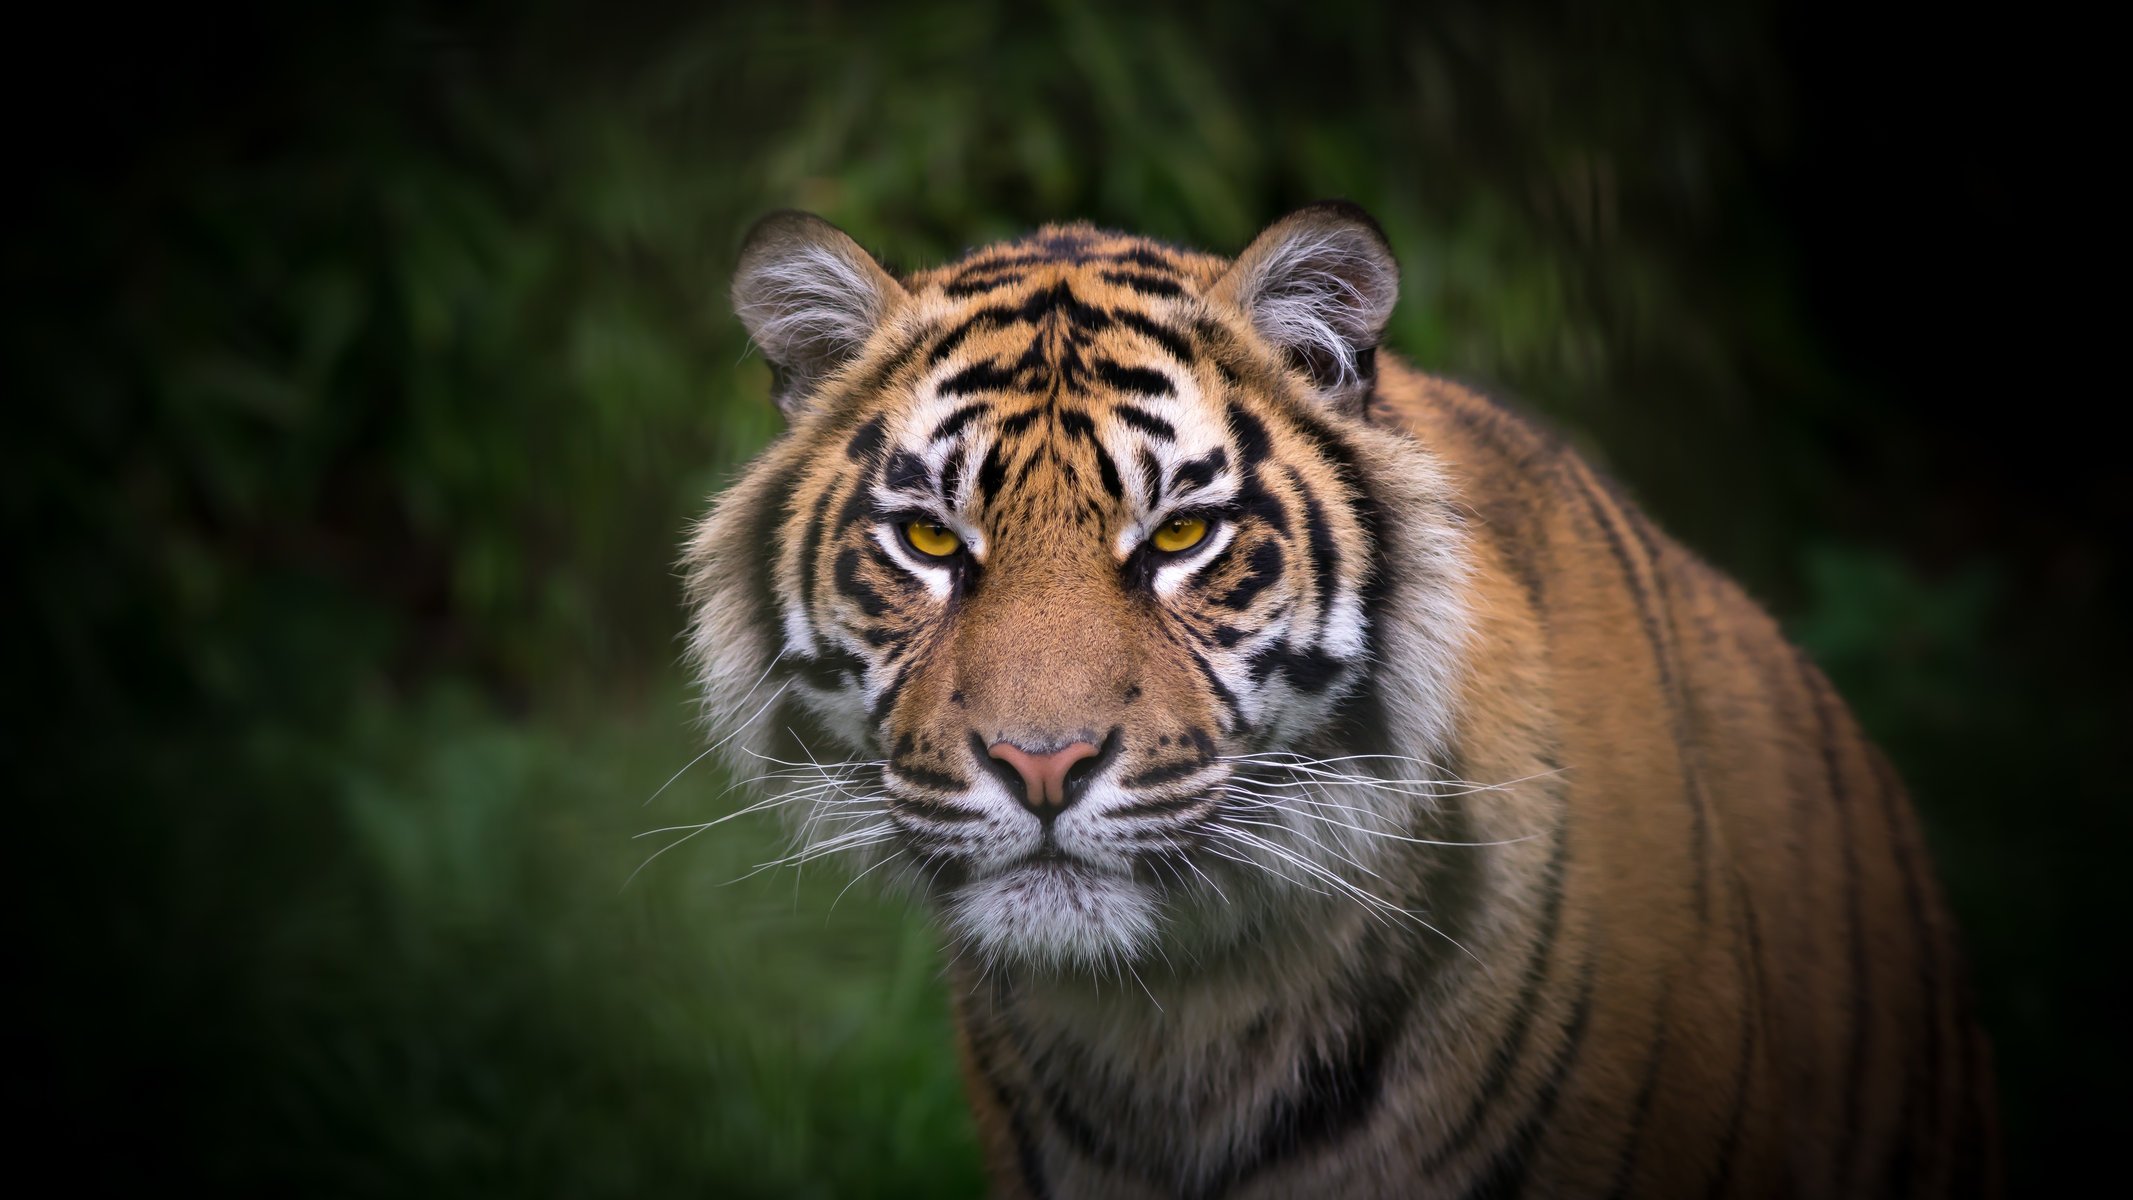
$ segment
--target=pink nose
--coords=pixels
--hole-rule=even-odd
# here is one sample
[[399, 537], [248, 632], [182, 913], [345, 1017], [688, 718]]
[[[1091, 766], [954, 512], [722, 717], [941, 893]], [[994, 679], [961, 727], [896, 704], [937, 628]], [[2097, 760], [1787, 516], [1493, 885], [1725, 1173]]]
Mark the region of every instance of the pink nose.
[[1075, 742], [1057, 750], [1041, 754], [1031, 754], [1005, 740], [988, 747], [991, 756], [1011, 766], [1023, 782], [1022, 803], [1042, 817], [1048, 817], [1067, 806], [1066, 777], [1074, 764], [1098, 754], [1098, 746], [1085, 741]]

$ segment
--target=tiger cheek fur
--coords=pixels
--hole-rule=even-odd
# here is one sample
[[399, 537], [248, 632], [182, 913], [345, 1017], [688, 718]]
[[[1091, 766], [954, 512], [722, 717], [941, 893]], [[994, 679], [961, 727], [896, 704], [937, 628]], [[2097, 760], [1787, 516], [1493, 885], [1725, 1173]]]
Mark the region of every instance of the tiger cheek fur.
[[806, 857], [833, 852], [930, 906], [949, 940], [959, 1046], [996, 1190], [1009, 1195], [1930, 1195], [1991, 1190], [1997, 1167], [1988, 1052], [1970, 1011], [1959, 951], [1902, 790], [1824, 682], [1737, 588], [1668, 539], [1561, 443], [1491, 401], [1377, 353], [1398, 280], [1384, 237], [1359, 209], [1328, 203], [1283, 218], [1232, 261], [1081, 226], [1053, 227], [933, 270], [897, 277], [818, 218], [780, 213], [750, 235], [733, 291], [792, 427], [719, 500], [688, 546], [691, 650], [716, 744], [793, 818]]

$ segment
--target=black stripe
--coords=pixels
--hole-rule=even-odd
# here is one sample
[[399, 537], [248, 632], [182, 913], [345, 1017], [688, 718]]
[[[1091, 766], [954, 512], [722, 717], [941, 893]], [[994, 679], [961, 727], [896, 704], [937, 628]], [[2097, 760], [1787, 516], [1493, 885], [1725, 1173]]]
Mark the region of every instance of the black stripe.
[[[1305, 409], [1293, 408], [1288, 412], [1295, 433], [1308, 442], [1319, 456], [1333, 466], [1335, 476], [1347, 490], [1350, 508], [1360, 528], [1363, 560], [1359, 565], [1360, 606], [1365, 615], [1382, 612], [1396, 582], [1396, 572], [1404, 567], [1387, 554], [1386, 519], [1348, 442]], [[1381, 691], [1367, 682], [1346, 702], [1334, 728], [1337, 735], [1351, 738], [1380, 737], [1387, 720]], [[1382, 628], [1373, 620], [1366, 622], [1364, 661], [1382, 661]]]
[[1062, 432], [1075, 439], [1086, 441], [1094, 441], [1095, 429], [1093, 419], [1086, 413], [1077, 408], [1061, 408], [1056, 410], [1057, 416]]
[[908, 670], [900, 667], [896, 674], [884, 688], [870, 709], [869, 718], [871, 723], [878, 726], [884, 720], [908, 677]]
[[1737, 1068], [1735, 1074], [1735, 1092], [1731, 1104], [1726, 1132], [1719, 1147], [1716, 1172], [1706, 1192], [1707, 1200], [1715, 1200], [1724, 1195], [1730, 1182], [1743, 1127], [1753, 1076], [1755, 1042], [1763, 1006], [1764, 983], [1760, 968], [1760, 939], [1752, 907], [1748, 904], [1746, 891], [1736, 882], [1734, 894], [1740, 906], [1742, 923], [1735, 951], [1743, 991]]
[[[777, 593], [777, 567], [782, 555], [765, 553], [754, 557], [753, 596], [759, 614], [754, 623], [773, 629], [782, 629], [783, 606]], [[759, 493], [771, 513], [758, 516], [752, 524], [789, 530], [791, 518], [798, 512], [788, 515], [783, 511], [798, 485], [803, 463], [796, 462], [777, 473], [770, 485]], [[807, 527], [820, 524], [819, 500], [817, 510]], [[803, 594], [799, 602], [803, 615], [807, 610], [807, 601]]]
[[1175, 429], [1169, 422], [1135, 406], [1121, 403], [1113, 406], [1112, 415], [1121, 421], [1151, 436], [1165, 440], [1172, 440], [1175, 436]]
[[1271, 439], [1263, 423], [1240, 405], [1233, 403], [1227, 407], [1228, 424], [1237, 442], [1242, 468], [1247, 472], [1251, 472], [1272, 454]]
[[1138, 457], [1138, 463], [1147, 500], [1149, 507], [1159, 506], [1165, 493], [1160, 463], [1151, 451], [1143, 446]]
[[931, 479], [923, 460], [907, 450], [898, 450], [890, 456], [884, 471], [883, 485], [890, 490], [923, 489]]
[[1017, 473], [1012, 486], [1019, 491], [1037, 467], [1048, 455], [1048, 447], [1040, 446], [1028, 455]]
[[1442, 1169], [1454, 1156], [1464, 1151], [1479, 1133], [1497, 1100], [1501, 1097], [1524, 1056], [1547, 982], [1552, 953], [1559, 937], [1565, 896], [1565, 870], [1568, 854], [1568, 830], [1559, 824], [1554, 831], [1554, 846], [1542, 878], [1542, 911], [1532, 950], [1527, 957], [1512, 1021], [1491, 1053], [1486, 1073], [1462, 1119], [1422, 1163], [1419, 1173], [1425, 1177]]
[[1183, 290], [1179, 284], [1157, 276], [1139, 272], [1117, 271], [1105, 271], [1102, 276], [1108, 281], [1125, 286], [1141, 294], [1158, 297], [1175, 297], [1181, 295]]
[[[1562, 452], [1552, 439], [1485, 397], [1461, 392], [1448, 392], [1440, 408], [1474, 436], [1481, 448], [1501, 459], [1502, 467], [1471, 472], [1476, 481], [1538, 479]], [[1522, 587], [1535, 614], [1545, 613], [1544, 573], [1548, 557], [1547, 527], [1540, 508], [1519, 490], [1479, 487], [1469, 490], [1488, 527], [1501, 532], [1494, 540]]]
[[990, 406], [983, 402], [975, 402], [958, 408], [937, 424], [929, 437], [929, 442], [937, 442], [953, 437], [972, 421], [976, 419], [988, 411]]
[[1264, 485], [1261, 472], [1247, 470], [1242, 477], [1242, 485], [1235, 502], [1237, 517], [1256, 516], [1284, 537], [1291, 535], [1291, 524], [1287, 510], [1278, 497]]
[[[1707, 925], [1710, 916], [1709, 871], [1710, 849], [1709, 817], [1686, 725], [1681, 690], [1653, 602], [1620, 529], [1587, 478], [1583, 463], [1565, 458], [1559, 478], [1584, 500], [1588, 513], [1601, 532], [1624, 577], [1642, 625], [1658, 677], [1662, 701], [1668, 707], [1671, 733], [1682, 775], [1685, 800], [1690, 810], [1694, 875], [1692, 883], [1699, 920]], [[1655, 578], [1661, 573], [1659, 561], [1651, 558], [1650, 565]]]
[[1333, 532], [1322, 505], [1302, 477], [1291, 470], [1291, 479], [1303, 500], [1308, 543], [1312, 558], [1313, 577], [1322, 630], [1332, 613], [1340, 556]]
[[1227, 463], [1227, 451], [1218, 445], [1198, 458], [1182, 464], [1172, 473], [1171, 488], [1177, 492], [1207, 486]]
[[814, 591], [818, 574], [817, 560], [824, 531], [824, 517], [835, 489], [826, 487], [817, 498], [808, 521], [803, 530], [799, 553], [800, 581], [798, 603], [813, 628]]
[[1114, 461], [1104, 447], [1099, 443], [1093, 441], [1089, 444], [1098, 464], [1101, 485], [1107, 494], [1115, 501], [1123, 498], [1122, 480]]
[[1609, 1200], [1628, 1200], [1633, 1183], [1643, 1137], [1651, 1116], [1661, 1068], [1669, 1042], [1669, 1027], [1666, 1014], [1670, 1003], [1671, 985], [1663, 989], [1655, 1008], [1659, 1015], [1644, 1071], [1633, 1103], [1623, 1151], [1614, 1174], [1614, 1181], [1608, 1193]]
[[1042, 1161], [1037, 1145], [1007, 1085], [998, 1077], [986, 1044], [967, 1013], [964, 1017], [967, 1040], [976, 1074], [991, 1086], [997, 1108], [1007, 1122], [1010, 1139], [1013, 1143], [1024, 1189], [1032, 1200], [1049, 1200], [1050, 1191], [1042, 1170]]
[[826, 691], [836, 690], [859, 679], [863, 675], [866, 664], [860, 658], [839, 647], [818, 656], [803, 655], [786, 657], [783, 661], [792, 663], [792, 674], [810, 686]]
[[1190, 342], [1183, 334], [1171, 327], [1132, 311], [1118, 310], [1113, 313], [1118, 322], [1150, 338], [1183, 364], [1189, 367], [1195, 362], [1196, 356]]
[[1047, 406], [1039, 406], [1026, 409], [1000, 421], [997, 427], [1000, 437], [1006, 438], [1018, 435], [1035, 423], [1047, 410]]
[[1225, 595], [1216, 599], [1215, 604], [1234, 611], [1246, 609], [1265, 588], [1278, 581], [1283, 573], [1283, 553], [1279, 543], [1270, 539], [1262, 542], [1249, 553], [1247, 571]]
[[1534, 1151], [1561, 1096], [1562, 1086], [1575, 1062], [1588, 1026], [1594, 989], [1591, 971], [1588, 967], [1563, 1045], [1558, 1049], [1554, 1066], [1527, 1115], [1505, 1145], [1465, 1195], [1467, 1200], [1498, 1200], [1519, 1195], [1534, 1158]]
[[1801, 651], [1794, 650], [1802, 679], [1812, 699], [1831, 799], [1838, 815], [1838, 834], [1843, 870], [1848, 929], [1848, 958], [1853, 984], [1849, 1007], [1851, 1032], [1846, 1052], [1837, 1164], [1837, 1187], [1846, 1191], [1860, 1143], [1860, 1101], [1867, 1068], [1866, 1042], [1872, 1010], [1869, 968], [1867, 957], [1861, 883], [1850, 793], [1844, 781], [1837, 742], [1839, 728], [1833, 709], [1834, 699], [1822, 677]]
[[959, 279], [944, 285], [943, 290], [946, 295], [957, 298], [965, 298], [1019, 284], [1025, 277], [1021, 272], [1002, 272], [997, 274], [992, 274]]
[[1296, 690], [1314, 695], [1323, 691], [1338, 679], [1347, 666], [1348, 661], [1313, 648], [1297, 648], [1289, 644], [1265, 646], [1253, 654], [1248, 665], [1254, 682], [1262, 682], [1277, 670]]
[[997, 440], [990, 447], [980, 468], [977, 480], [977, 491], [981, 504], [991, 505], [1006, 481], [1005, 443]]
[[1152, 767], [1123, 780], [1127, 786], [1141, 788], [1189, 777], [1201, 771], [1209, 764], [1205, 758], [1175, 762]]
[[[1355, 962], [1364, 964], [1340, 991], [1351, 1019], [1308, 1039], [1300, 1060], [1291, 1066], [1297, 1083], [1274, 1098], [1255, 1135], [1244, 1141], [1235, 1158], [1197, 1181], [1199, 1186], [1178, 1188], [1181, 1195], [1204, 1198], [1220, 1197], [1267, 1169], [1313, 1151], [1329, 1150], [1378, 1115], [1385, 1088], [1387, 1068], [1412, 1019], [1418, 991], [1414, 978], [1434, 957], [1430, 951], [1415, 949], [1413, 941], [1437, 936], [1420, 927], [1411, 925], [1373, 936], [1356, 948]], [[1387, 937], [1403, 937], [1407, 944], [1387, 943]]]
[[929, 354], [928, 366], [936, 366], [954, 352], [967, 337], [981, 327], [1002, 326], [1010, 324], [1021, 318], [1021, 311], [1017, 306], [995, 305], [973, 312], [959, 325], [942, 337]]
[[1107, 358], [1098, 358], [1095, 364], [1095, 374], [1102, 383], [1118, 391], [1160, 396], [1173, 396], [1176, 389], [1167, 375], [1153, 369], [1125, 366]]
[[869, 618], [879, 618], [889, 610], [887, 604], [873, 587], [857, 576], [860, 557], [857, 548], [848, 546], [837, 554], [834, 564], [834, 580], [839, 591], [855, 601]]
[[863, 395], [878, 392], [887, 387], [890, 380], [914, 358], [924, 339], [924, 333], [905, 338], [894, 352], [884, 357], [868, 370], [867, 374], [847, 390], [847, 394]]
[[1131, 249], [1097, 256], [1105, 260], [1136, 265], [1160, 273], [1176, 273], [1182, 269], [1176, 261], [1156, 250], [1138, 246]]
[[[937, 822], [959, 824], [981, 819], [982, 812], [935, 799], [889, 793], [886, 798], [888, 806]], [[921, 768], [892, 766], [889, 771], [900, 778], [945, 791], [956, 791], [968, 785], [954, 777]]]
[[1182, 797], [1140, 801], [1107, 811], [1104, 815], [1106, 819], [1130, 819], [1154, 817], [1174, 817], [1180, 814], [1211, 808], [1215, 801], [1214, 795], [1206, 791], [1198, 791]]
[[1241, 728], [1244, 724], [1241, 708], [1235, 696], [1214, 671], [1203, 655], [1188, 647], [1188, 653], [1195, 665], [1223, 705], [1232, 715], [1233, 724]]
[[937, 395], [954, 396], [1013, 389], [1015, 379], [1014, 373], [988, 360], [967, 366], [941, 382], [936, 389]]
[[969, 460], [973, 452], [972, 448], [966, 446], [956, 453], [952, 457], [945, 465], [939, 493], [944, 502], [953, 504], [962, 484], [963, 476], [968, 467]]
[[878, 415], [861, 424], [853, 433], [846, 445], [846, 455], [851, 461], [871, 466], [872, 457], [882, 444], [885, 437], [885, 419]]

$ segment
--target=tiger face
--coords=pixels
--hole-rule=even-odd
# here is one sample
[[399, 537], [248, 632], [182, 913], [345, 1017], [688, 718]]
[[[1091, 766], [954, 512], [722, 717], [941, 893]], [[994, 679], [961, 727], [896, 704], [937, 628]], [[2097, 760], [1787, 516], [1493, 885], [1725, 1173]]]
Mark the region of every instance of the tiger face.
[[[842, 848], [923, 892], [981, 960], [1090, 967], [1158, 952], [1170, 940], [1244, 937], [1289, 892], [1323, 893], [1386, 842], [1369, 834], [1408, 823], [1396, 788], [1341, 789], [1357, 769], [1310, 766], [1390, 741], [1421, 748], [1439, 742], [1459, 639], [1457, 524], [1450, 518], [1387, 538], [1383, 487], [1428, 492], [1435, 473], [1422, 448], [1369, 427], [1359, 410], [1398, 278], [1381, 234], [1358, 210], [1322, 204], [1274, 225], [1235, 263], [1079, 226], [1054, 228], [897, 280], [833, 227], [798, 213], [771, 217], [749, 239], [734, 287], [737, 310], [768, 358], [791, 430], [714, 509], [690, 546], [695, 651], [714, 731], [799, 819], [804, 854]], [[1426, 644], [1396, 679], [1377, 671], [1388, 604], [1414, 609]], [[1279, 788], [1311, 793], [1318, 822], [1303, 822]]]

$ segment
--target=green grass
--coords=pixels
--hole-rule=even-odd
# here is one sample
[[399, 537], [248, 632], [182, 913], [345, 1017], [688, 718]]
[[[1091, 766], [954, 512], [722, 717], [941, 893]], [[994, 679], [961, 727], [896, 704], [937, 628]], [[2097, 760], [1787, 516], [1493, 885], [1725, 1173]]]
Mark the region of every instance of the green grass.
[[681, 845], [629, 877], [663, 838], [631, 835], [730, 811], [742, 802], [708, 763], [697, 765], [649, 806], [643, 801], [696, 751], [679, 695], [604, 716], [512, 722], [440, 695], [397, 710], [374, 707], [326, 745], [259, 739], [206, 771], [236, 771], [259, 803], [213, 805], [166, 850], [173, 869], [129, 923], [143, 934], [113, 985], [155, 997], [171, 1028], [122, 1030], [103, 1040], [127, 1073], [112, 1086], [138, 1088], [144, 1061], [168, 1063], [187, 1093], [170, 1117], [196, 1132], [173, 1140], [225, 1185], [324, 1195], [810, 1196], [975, 1195], [982, 1187], [955, 1066], [936, 942], [920, 918], [823, 869], [781, 870], [727, 884], [780, 851], [784, 833], [766, 814], [740, 818]]

